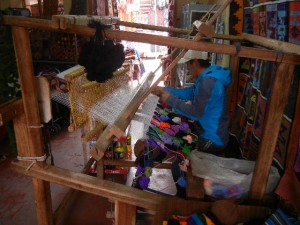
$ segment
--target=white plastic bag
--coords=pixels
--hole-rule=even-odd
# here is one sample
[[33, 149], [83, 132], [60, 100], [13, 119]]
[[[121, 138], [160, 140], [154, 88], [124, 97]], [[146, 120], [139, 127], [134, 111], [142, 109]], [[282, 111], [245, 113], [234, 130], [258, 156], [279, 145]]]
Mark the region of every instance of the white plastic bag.
[[[220, 157], [210, 154], [193, 150], [191, 154], [190, 158], [192, 170], [193, 175], [199, 177], [210, 180], [215, 183], [220, 184], [226, 187], [236, 186], [240, 186], [244, 192], [243, 194], [247, 194], [250, 188], [252, 177], [255, 165], [255, 162], [246, 160], [231, 158], [226, 158]], [[275, 167], [271, 167], [267, 185], [265, 193], [267, 194], [272, 192], [276, 187], [280, 179], [280, 176], [277, 169]]]

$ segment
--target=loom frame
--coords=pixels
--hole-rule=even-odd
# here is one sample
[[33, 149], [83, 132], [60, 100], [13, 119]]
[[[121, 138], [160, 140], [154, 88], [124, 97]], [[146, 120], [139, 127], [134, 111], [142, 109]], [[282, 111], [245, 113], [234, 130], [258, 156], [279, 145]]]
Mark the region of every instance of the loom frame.
[[[167, 216], [173, 213], [189, 213], [196, 209], [206, 209], [212, 205], [206, 202], [196, 201], [175, 200], [142, 191], [129, 187], [66, 170], [49, 165], [43, 162], [37, 162], [27, 171], [29, 163], [24, 161], [17, 161], [12, 163], [12, 167], [19, 172], [32, 177], [37, 213], [38, 225], [51, 225], [55, 223], [52, 213], [52, 208], [50, 188], [50, 182], [52, 182], [90, 193], [106, 197], [115, 200], [116, 224], [123, 225], [130, 223], [134, 224], [136, 215], [135, 211], [137, 206], [153, 211], [156, 215], [154, 224], [159, 224]], [[24, 114], [20, 112], [5, 116], [5, 121], [14, 120], [14, 125], [19, 156], [35, 156], [39, 157], [44, 155], [43, 143], [41, 129], [28, 127], [41, 125], [39, 114], [37, 96], [35, 85], [28, 29], [33, 28], [74, 33], [89, 36], [93, 36], [95, 32], [93, 28], [71, 24], [63, 31], [54, 21], [13, 16], [3, 16], [3, 23], [12, 27], [17, 62], [22, 91], [22, 99]], [[279, 130], [282, 116], [287, 99], [294, 70], [294, 66], [300, 63], [300, 55], [286, 53], [283, 57], [275, 78], [273, 89], [265, 122], [265, 127], [252, 181], [250, 192], [250, 199], [257, 204], [262, 200], [265, 189], [277, 138]], [[185, 49], [191, 49], [230, 55], [232, 56], [231, 64], [237, 66], [240, 57], [257, 58], [270, 61], [276, 61], [278, 55], [276, 51], [245, 47], [241, 47], [238, 52], [234, 45], [204, 43], [169, 37], [162, 37], [158, 39], [156, 35], [142, 34], [112, 30], [106, 30], [107, 38], [141, 42]], [[134, 101], [135, 106], [125, 113], [125, 119], [129, 119], [143, 99], [139, 98]], [[291, 136], [296, 136], [295, 132], [299, 131], [299, 124], [300, 116], [296, 113], [295, 122], [292, 127]], [[296, 138], [294, 138], [289, 148], [289, 155], [294, 154], [291, 146], [295, 146]], [[298, 94], [296, 109], [299, 113], [300, 99]], [[142, 97], [146, 97], [151, 91], [152, 85]], [[237, 76], [237, 68], [233, 67], [233, 76]], [[8, 106], [14, 109], [20, 107], [20, 102], [14, 106]], [[255, 42], [256, 35], [251, 41]], [[237, 38], [244, 39], [243, 35]], [[279, 46], [278, 42], [273, 42]], [[299, 45], [294, 47], [299, 49]]]

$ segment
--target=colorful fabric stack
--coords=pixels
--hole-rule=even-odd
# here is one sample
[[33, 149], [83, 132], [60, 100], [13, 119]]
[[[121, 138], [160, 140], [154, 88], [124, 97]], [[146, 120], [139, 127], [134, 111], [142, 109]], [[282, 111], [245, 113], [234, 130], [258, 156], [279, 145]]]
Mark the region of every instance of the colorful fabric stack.
[[299, 221], [296, 223], [295, 224], [296, 220], [295, 219], [288, 217], [288, 215], [283, 211], [284, 210], [278, 209], [267, 219], [264, 224], [267, 225], [295, 225], [299, 223]]
[[159, 104], [158, 104], [151, 121], [151, 124], [147, 132], [147, 139], [143, 139], [143, 148], [137, 156], [136, 164], [138, 164], [136, 173], [133, 181], [132, 186], [143, 190], [148, 189], [152, 172], [152, 167], [155, 162], [162, 162], [167, 155], [171, 154], [176, 156], [179, 162], [185, 162], [193, 149], [194, 149], [198, 138], [193, 132], [193, 121], [190, 121], [179, 115], [174, 111]]
[[189, 216], [183, 217], [185, 216], [179, 216], [173, 215], [168, 221], [164, 221], [163, 224], [164, 225], [220, 225], [222, 224], [212, 212], [209, 211], [204, 213], [198, 212], [193, 214]]
[[300, 44], [300, 2], [298, 1], [294, 1], [296, 2], [290, 2], [289, 5], [289, 42], [296, 44]]
[[[258, 59], [242, 59], [240, 65], [239, 81], [237, 85], [237, 91], [238, 89], [236, 107], [231, 124], [230, 133], [236, 138], [239, 143], [239, 147], [244, 158], [256, 161], [262, 136], [263, 127], [266, 111], [266, 107], [271, 94], [271, 88], [277, 71], [278, 65], [277, 63], [263, 61]], [[281, 172], [282, 172], [286, 162], [285, 161], [287, 149], [287, 145], [290, 133], [291, 125], [294, 115], [295, 100], [300, 77], [294, 76], [289, 98], [289, 102], [287, 106], [283, 117], [274, 155], [274, 163]], [[299, 73], [296, 66], [295, 74]]]
[[248, 8], [244, 8], [244, 18], [243, 23], [244, 21], [243, 30], [244, 33], [253, 34], [253, 23], [251, 14], [252, 10], [250, 7], [246, 7]]
[[288, 30], [289, 22], [288, 24], [289, 14], [289, 3], [287, 2], [282, 2], [277, 4], [277, 40], [284, 41], [288, 41]]
[[273, 39], [277, 39], [276, 31], [277, 27], [277, 22], [276, 24], [277, 18], [277, 5], [275, 4], [269, 4], [267, 5], [266, 6], [266, 37], [269, 38]]
[[252, 10], [251, 15], [253, 27], [253, 33], [254, 35], [258, 35], [260, 34], [259, 15], [259, 7], [256, 7], [252, 8]]
[[259, 35], [265, 37], [266, 35], [266, 14], [265, 5], [262, 5], [258, 7], [259, 9]]

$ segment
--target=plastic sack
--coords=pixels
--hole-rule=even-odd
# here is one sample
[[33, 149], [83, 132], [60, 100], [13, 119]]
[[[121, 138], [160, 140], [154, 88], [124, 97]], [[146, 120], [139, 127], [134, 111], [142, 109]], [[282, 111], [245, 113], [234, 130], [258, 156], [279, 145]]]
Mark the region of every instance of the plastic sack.
[[[239, 197], [247, 195], [249, 191], [255, 165], [255, 162], [246, 160], [231, 158], [226, 158], [220, 157], [210, 154], [194, 150], [191, 154], [190, 159], [192, 170], [192, 175], [199, 177], [209, 180], [214, 184], [218, 184], [229, 189], [235, 186], [234, 190], [238, 190], [239, 193], [235, 196], [240, 196]], [[277, 169], [275, 167], [271, 167], [267, 185], [265, 193], [267, 194], [272, 192], [276, 187], [280, 179], [280, 176]], [[223, 198], [234, 196], [234, 192], [229, 195], [225, 191]], [[211, 192], [206, 194], [212, 194]]]

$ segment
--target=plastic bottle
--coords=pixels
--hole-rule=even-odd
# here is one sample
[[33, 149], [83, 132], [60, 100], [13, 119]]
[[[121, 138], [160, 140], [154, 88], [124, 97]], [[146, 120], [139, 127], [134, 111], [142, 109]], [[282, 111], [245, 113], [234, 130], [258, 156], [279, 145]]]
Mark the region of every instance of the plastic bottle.
[[131, 141], [131, 137], [130, 133], [128, 133], [127, 138], [126, 144], [127, 148], [127, 159], [130, 159], [131, 161], [132, 157], [132, 150]]

